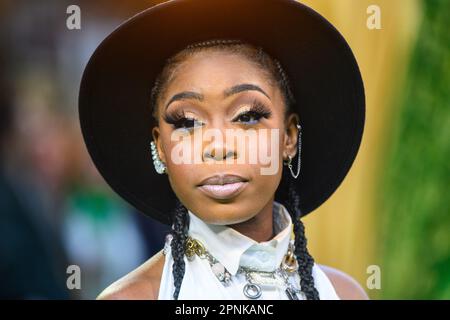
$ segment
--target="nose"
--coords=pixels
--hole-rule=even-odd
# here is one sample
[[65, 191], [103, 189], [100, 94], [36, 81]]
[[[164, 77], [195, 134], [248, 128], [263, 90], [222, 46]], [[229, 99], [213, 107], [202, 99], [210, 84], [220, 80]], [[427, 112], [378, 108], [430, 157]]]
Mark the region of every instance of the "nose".
[[223, 161], [229, 158], [236, 159], [237, 155], [236, 146], [233, 145], [233, 139], [228, 139], [232, 141], [225, 142], [226, 138], [224, 134], [221, 139], [214, 139], [214, 141], [209, 143], [204, 149], [203, 156], [203, 161], [207, 161], [211, 160], [216, 161]]
[[229, 150], [219, 149], [214, 147], [214, 148], [209, 149], [208, 147], [207, 149], [204, 153], [204, 161], [206, 161], [209, 159], [217, 161], [222, 161], [231, 158], [235, 159], [236, 157], [236, 152], [233, 150]]

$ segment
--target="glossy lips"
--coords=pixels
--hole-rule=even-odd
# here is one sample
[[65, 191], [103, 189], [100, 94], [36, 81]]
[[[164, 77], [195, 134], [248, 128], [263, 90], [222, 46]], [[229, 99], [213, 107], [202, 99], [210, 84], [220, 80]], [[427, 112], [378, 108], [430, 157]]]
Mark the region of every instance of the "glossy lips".
[[229, 199], [239, 194], [248, 184], [248, 180], [240, 176], [234, 175], [215, 175], [204, 180], [198, 185], [199, 189], [209, 196], [213, 198], [222, 200]]

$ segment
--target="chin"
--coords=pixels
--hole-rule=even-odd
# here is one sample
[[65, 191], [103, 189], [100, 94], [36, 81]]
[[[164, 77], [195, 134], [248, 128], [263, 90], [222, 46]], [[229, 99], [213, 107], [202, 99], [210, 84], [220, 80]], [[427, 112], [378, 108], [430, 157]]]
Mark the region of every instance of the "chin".
[[223, 225], [227, 225], [240, 223], [250, 219], [254, 216], [249, 214], [249, 210], [242, 206], [242, 204], [238, 204], [238, 205], [230, 203], [226, 204], [218, 203], [216, 205], [210, 206], [207, 215], [203, 216], [198, 215], [203, 221], [210, 224]]

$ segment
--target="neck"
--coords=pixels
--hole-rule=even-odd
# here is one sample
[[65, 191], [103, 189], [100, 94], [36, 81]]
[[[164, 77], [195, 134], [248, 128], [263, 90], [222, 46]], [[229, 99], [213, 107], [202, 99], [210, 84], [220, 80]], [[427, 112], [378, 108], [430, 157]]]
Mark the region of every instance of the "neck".
[[246, 221], [240, 223], [229, 225], [228, 226], [239, 232], [244, 235], [258, 242], [268, 241], [274, 237], [273, 226], [273, 199], [271, 199], [263, 208], [259, 213], [250, 219]]

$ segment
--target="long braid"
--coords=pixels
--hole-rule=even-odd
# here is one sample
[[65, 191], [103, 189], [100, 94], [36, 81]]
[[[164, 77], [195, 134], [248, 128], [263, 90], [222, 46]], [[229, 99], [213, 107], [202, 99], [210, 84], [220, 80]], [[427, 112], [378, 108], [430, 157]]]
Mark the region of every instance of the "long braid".
[[307, 249], [307, 242], [304, 225], [300, 219], [301, 213], [299, 206], [300, 202], [300, 198], [295, 189], [292, 179], [290, 179], [288, 191], [288, 198], [286, 204], [288, 210], [291, 216], [294, 225], [295, 241], [295, 253], [299, 266], [298, 272], [300, 277], [300, 283], [302, 292], [303, 292], [308, 300], [319, 300], [319, 294], [314, 284], [314, 279], [312, 275], [312, 269], [314, 264], [314, 260]]
[[182, 282], [184, 277], [185, 271], [185, 263], [184, 259], [185, 251], [185, 246], [188, 232], [189, 224], [189, 216], [186, 208], [182, 205], [180, 201], [177, 201], [177, 205], [175, 209], [171, 233], [172, 237], [171, 244], [171, 251], [174, 262], [173, 263], [172, 271], [174, 282], [175, 289], [173, 294], [174, 300], [177, 300]]

